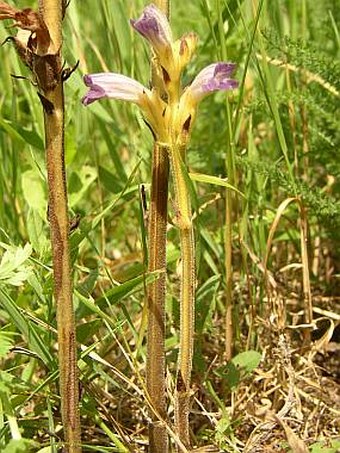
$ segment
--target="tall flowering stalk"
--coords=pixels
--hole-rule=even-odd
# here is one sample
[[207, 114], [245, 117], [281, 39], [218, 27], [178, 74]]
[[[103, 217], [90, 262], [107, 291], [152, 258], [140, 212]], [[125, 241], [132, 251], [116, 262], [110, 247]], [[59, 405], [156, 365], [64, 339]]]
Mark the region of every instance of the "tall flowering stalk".
[[17, 52], [23, 61], [31, 70], [37, 84], [38, 93], [44, 112], [45, 140], [47, 169], [48, 191], [49, 196], [48, 215], [50, 224], [54, 281], [54, 293], [57, 309], [58, 342], [59, 354], [60, 386], [62, 417], [65, 441], [65, 450], [69, 453], [81, 453], [80, 432], [80, 422], [78, 402], [79, 399], [75, 327], [72, 299], [72, 286], [68, 237], [69, 233], [69, 222], [68, 215], [64, 157], [64, 107], [63, 84], [69, 73], [62, 69], [61, 51], [62, 43], [62, 21], [66, 7], [67, 0], [39, 0], [39, 11], [34, 11], [28, 8], [20, 10], [0, 1], [0, 19], [13, 19], [19, 30], [17, 36], [9, 38], [14, 42]]
[[165, 14], [153, 4], [145, 8], [140, 18], [136, 20], [131, 20], [131, 25], [150, 43], [158, 61], [155, 77], [159, 83], [151, 89], [147, 89], [137, 81], [122, 75], [113, 73], [103, 73], [84, 76], [84, 82], [90, 89], [83, 99], [83, 104], [88, 105], [97, 100], [105, 97], [129, 101], [138, 105], [143, 112], [144, 118], [153, 134], [156, 144], [166, 151], [170, 162], [175, 198], [175, 215], [174, 222], [179, 229], [181, 249], [180, 319], [180, 339], [177, 380], [175, 398], [175, 425], [177, 433], [185, 446], [190, 447], [189, 422], [194, 326], [195, 286], [195, 252], [194, 235], [190, 197], [187, 185], [187, 171], [185, 165], [186, 151], [199, 102], [213, 91], [228, 90], [237, 87], [238, 83], [230, 78], [235, 68], [234, 64], [225, 62], [213, 63], [202, 70], [188, 87], [182, 88], [180, 75], [191, 59], [196, 48], [197, 38], [193, 33], [186, 34], [177, 40], [173, 39], [171, 28]]
[[[167, 414], [166, 367], [165, 342], [166, 320], [165, 302], [166, 298], [166, 252], [167, 230], [168, 202], [169, 162], [167, 149], [156, 142], [153, 144], [149, 218], [148, 229], [148, 268], [149, 272], [161, 271], [158, 279], [151, 282], [147, 288], [147, 345], [146, 378], [147, 391], [155, 412], [150, 410], [149, 435], [149, 453], [161, 452], [168, 453], [168, 436], [166, 424]], [[152, 50], [151, 69], [151, 82], [153, 87], [165, 95], [162, 82], [157, 75], [161, 69], [156, 53]], [[169, 0], [156, 0], [156, 6], [169, 18]], [[160, 415], [162, 421], [158, 420]]]

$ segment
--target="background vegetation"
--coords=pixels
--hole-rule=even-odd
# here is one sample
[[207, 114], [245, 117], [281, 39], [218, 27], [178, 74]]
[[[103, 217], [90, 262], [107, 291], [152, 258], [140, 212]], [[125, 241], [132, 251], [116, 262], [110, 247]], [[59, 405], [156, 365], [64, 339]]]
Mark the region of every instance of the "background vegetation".
[[[185, 76], [188, 83], [199, 70], [211, 62], [220, 60], [226, 39], [228, 60], [238, 62], [237, 78], [242, 86], [226, 100], [222, 92], [202, 102], [187, 159], [191, 171], [218, 177], [217, 184], [194, 181], [195, 226], [198, 245], [197, 310], [193, 385], [194, 397], [191, 419], [195, 445], [214, 444], [218, 451], [297, 451], [294, 442], [302, 441], [313, 451], [335, 452], [339, 446], [340, 402], [334, 397], [339, 390], [338, 341], [340, 205], [339, 194], [339, 161], [340, 11], [335, 0], [313, 1], [274, 0], [261, 2], [245, 0], [182, 2], [173, 0], [171, 20], [177, 37], [191, 30], [201, 36], [197, 55]], [[145, 353], [146, 216], [141, 199], [141, 186], [148, 197], [152, 140], [139, 112], [129, 104], [105, 101], [85, 109], [79, 101], [85, 92], [81, 74], [105, 71], [121, 72], [147, 84], [150, 77], [148, 47], [129, 25], [128, 19], [139, 17], [144, 1], [71, 0], [64, 25], [64, 57], [68, 66], [80, 61], [79, 68], [66, 84], [66, 160], [71, 217], [80, 222], [71, 235], [78, 340], [81, 346], [78, 365], [81, 371], [81, 409], [84, 451], [146, 451], [147, 408], [144, 383]], [[41, 108], [28, 72], [9, 43], [1, 47], [0, 100], [0, 242], [3, 257], [0, 266], [0, 450], [8, 453], [26, 451], [57, 452], [60, 420], [57, 380], [55, 308], [52, 303], [51, 255], [48, 233], [46, 185]], [[235, 341], [234, 361], [225, 363], [225, 308], [225, 187], [227, 149], [233, 149], [234, 184], [244, 196], [235, 196], [232, 217], [233, 290]], [[168, 236], [167, 353], [170, 397], [173, 384], [178, 342], [178, 235], [170, 216]], [[303, 315], [308, 301], [312, 301], [315, 321], [310, 344]], [[300, 230], [308, 225], [308, 259], [301, 257]], [[12, 32], [4, 22], [0, 29], [1, 42]], [[36, 6], [34, 1], [16, 0], [16, 7]], [[296, 198], [285, 209], [282, 203], [290, 197]], [[311, 292], [302, 276], [310, 278]], [[228, 126], [228, 108], [233, 124]]]

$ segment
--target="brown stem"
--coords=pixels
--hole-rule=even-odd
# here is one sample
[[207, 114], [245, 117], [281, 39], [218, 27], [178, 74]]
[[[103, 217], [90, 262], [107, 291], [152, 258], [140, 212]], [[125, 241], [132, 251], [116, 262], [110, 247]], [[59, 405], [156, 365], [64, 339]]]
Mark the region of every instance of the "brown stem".
[[[166, 149], [155, 144], [153, 153], [151, 198], [149, 222], [149, 272], [161, 270], [162, 272], [158, 279], [148, 286], [148, 328], [147, 343], [148, 347], [147, 356], [147, 388], [152, 404], [160, 416], [164, 419], [166, 418], [166, 400], [165, 359], [164, 343], [165, 339], [165, 303], [166, 281], [166, 235], [169, 164]], [[149, 428], [149, 453], [167, 452], [168, 446], [168, 438], [165, 425], [151, 413], [152, 421]]]
[[[146, 375], [148, 395], [155, 410], [150, 413], [151, 421], [149, 425], [149, 453], [168, 453], [168, 437], [165, 422], [160, 421], [155, 412], [165, 421], [167, 412], [166, 391], [165, 333], [165, 306], [166, 284], [166, 237], [168, 193], [169, 163], [167, 149], [155, 143], [153, 151], [150, 212], [149, 217], [149, 261], [148, 268], [150, 272], [161, 270], [161, 274], [157, 280], [149, 284], [147, 293], [148, 305], [148, 322]], [[157, 0], [155, 4], [168, 15], [169, 11], [169, 0]], [[157, 60], [153, 59], [152, 75], [154, 87], [157, 83], [156, 72]], [[158, 89], [163, 89], [160, 85]]]
[[65, 5], [64, 0], [39, 0], [40, 12], [51, 36], [51, 44], [48, 55], [36, 57], [33, 66], [33, 70], [37, 77], [39, 88], [39, 94], [44, 110], [45, 138], [47, 168], [49, 209], [48, 214], [50, 225], [54, 279], [54, 293], [57, 309], [58, 345], [60, 380], [61, 409], [65, 440], [65, 448], [68, 453], [81, 453], [78, 375], [75, 324], [72, 297], [72, 280], [70, 263], [69, 240], [69, 225], [64, 155], [64, 105], [61, 56], [62, 35], [61, 30], [62, 18]]

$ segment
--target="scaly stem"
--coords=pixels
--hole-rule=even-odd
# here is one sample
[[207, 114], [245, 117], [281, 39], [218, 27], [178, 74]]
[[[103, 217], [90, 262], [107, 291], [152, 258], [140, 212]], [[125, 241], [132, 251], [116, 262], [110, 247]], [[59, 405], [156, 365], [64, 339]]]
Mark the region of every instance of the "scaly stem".
[[176, 385], [175, 404], [175, 427], [180, 439], [186, 447], [190, 447], [189, 420], [190, 404], [192, 360], [193, 356], [195, 288], [195, 255], [194, 236], [190, 198], [187, 185], [184, 165], [179, 148], [175, 145], [169, 149], [169, 153], [174, 184], [176, 210], [176, 223], [179, 229], [180, 234], [181, 254], [181, 277], [180, 300], [180, 338], [177, 381]]
[[40, 12], [49, 31], [53, 43], [50, 49], [50, 55], [40, 57], [34, 65], [33, 70], [37, 77], [40, 95], [44, 110], [45, 138], [48, 182], [48, 192], [49, 204], [48, 215], [50, 224], [54, 281], [54, 293], [57, 309], [57, 316], [60, 382], [61, 409], [65, 441], [65, 450], [69, 453], [81, 453], [78, 376], [75, 325], [72, 297], [72, 283], [69, 246], [69, 221], [68, 214], [64, 156], [64, 105], [61, 56], [62, 35], [61, 30], [62, 18], [65, 6], [64, 0], [39, 0]]
[[[153, 152], [151, 198], [149, 220], [149, 272], [161, 270], [162, 272], [158, 279], [148, 285], [148, 323], [147, 346], [147, 389], [152, 403], [155, 409], [162, 418], [166, 420], [166, 404], [165, 351], [164, 347], [165, 335], [165, 303], [166, 281], [166, 234], [169, 164], [167, 150], [155, 143]], [[149, 449], [150, 453], [168, 452], [168, 437], [165, 425], [151, 412], [152, 421], [149, 427]]]
[[[161, 270], [162, 272], [158, 279], [149, 284], [147, 297], [148, 303], [148, 321], [146, 378], [148, 394], [156, 412], [165, 420], [167, 412], [166, 393], [165, 333], [165, 307], [166, 285], [166, 238], [168, 194], [169, 162], [167, 149], [155, 143], [153, 151], [151, 192], [151, 198], [149, 218], [149, 232], [148, 237], [149, 259], [148, 268], [150, 272]], [[151, 422], [149, 426], [149, 453], [168, 453], [168, 437], [165, 424], [156, 417], [155, 413], [150, 411]], [[165, 14], [169, 15], [169, 0], [156, 0], [156, 4]], [[153, 86], [157, 85], [157, 60], [153, 59], [152, 64]], [[161, 90], [160, 86], [155, 88]]]

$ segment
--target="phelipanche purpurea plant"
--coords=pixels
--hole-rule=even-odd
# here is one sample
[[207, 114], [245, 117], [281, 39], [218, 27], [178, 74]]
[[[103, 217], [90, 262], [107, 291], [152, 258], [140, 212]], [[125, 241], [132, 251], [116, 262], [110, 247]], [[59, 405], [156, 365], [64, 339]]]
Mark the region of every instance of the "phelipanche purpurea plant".
[[[148, 425], [149, 453], [155, 453], [159, 451], [167, 453], [169, 449], [169, 442], [166, 422], [167, 418], [167, 388], [165, 343], [166, 337], [166, 287], [167, 283], [166, 266], [167, 232], [168, 211], [169, 177], [170, 164], [167, 149], [154, 140], [152, 153], [150, 195], [148, 220], [147, 271], [152, 272], [158, 272], [160, 276], [147, 285], [146, 297], [147, 331], [146, 343], [147, 347], [146, 364], [146, 385], [148, 397], [152, 403], [152, 408]], [[161, 78], [157, 76], [162, 68], [155, 53], [151, 48], [151, 87], [155, 87], [162, 95], [166, 96]], [[169, 19], [170, 11], [170, 0], [155, 0], [155, 4]]]
[[61, 407], [65, 450], [69, 453], [81, 453], [78, 376], [75, 326], [72, 297], [72, 280], [69, 249], [69, 224], [64, 157], [64, 105], [63, 84], [72, 70], [63, 69], [61, 53], [62, 45], [62, 23], [68, 0], [39, 0], [39, 11], [28, 8], [21, 10], [0, 1], [0, 20], [11, 19], [15, 21], [14, 26], [19, 29], [17, 35], [7, 39], [13, 41], [19, 57], [32, 72], [44, 113], [45, 142], [48, 190], [48, 216], [50, 225], [54, 282], [54, 293], [57, 311], [58, 343]]
[[165, 14], [151, 3], [144, 10], [140, 18], [136, 20], [131, 20], [131, 25], [150, 43], [158, 61], [157, 86], [149, 89], [137, 81], [121, 74], [111, 73], [104, 73], [85, 75], [83, 80], [90, 89], [82, 101], [85, 106], [104, 98], [109, 98], [133, 102], [139, 106], [156, 142], [167, 151], [170, 161], [175, 197], [175, 213], [174, 224], [179, 228], [181, 249], [180, 319], [180, 338], [177, 381], [175, 399], [175, 427], [180, 439], [186, 447], [190, 447], [189, 427], [190, 393], [194, 330], [195, 280], [195, 254], [194, 235], [190, 197], [187, 185], [187, 172], [185, 166], [185, 155], [199, 102], [212, 92], [232, 89], [238, 87], [238, 82], [230, 78], [235, 68], [235, 63], [221, 62], [210, 64], [199, 73], [189, 86], [183, 88], [181, 84], [181, 74], [193, 56], [197, 43], [197, 36], [193, 33], [184, 34], [179, 40], [174, 40], [168, 19]]

